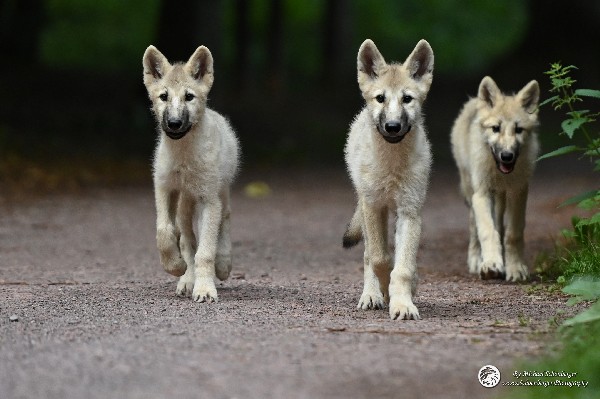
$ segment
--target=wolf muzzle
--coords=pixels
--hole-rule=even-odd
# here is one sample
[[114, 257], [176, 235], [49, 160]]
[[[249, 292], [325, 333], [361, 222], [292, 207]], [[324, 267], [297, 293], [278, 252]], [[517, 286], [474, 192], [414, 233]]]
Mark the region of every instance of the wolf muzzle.
[[387, 116], [385, 112], [382, 112], [379, 117], [379, 122], [377, 128], [379, 132], [387, 143], [398, 143], [403, 140], [406, 134], [410, 131], [412, 127], [408, 120], [408, 116], [404, 110], [401, 114], [399, 119], [387, 119]]
[[183, 112], [181, 116], [177, 117], [169, 116], [167, 111], [163, 115], [163, 119], [161, 125], [162, 129], [168, 137], [174, 140], [178, 140], [184, 137], [191, 129], [191, 124], [187, 112]]
[[383, 129], [378, 125], [378, 130], [386, 142], [394, 144], [394, 143], [398, 143], [403, 140], [407, 133], [411, 130], [412, 126], [407, 123], [401, 123], [397, 121], [393, 121], [384, 123]]
[[508, 149], [498, 149], [491, 146], [491, 151], [496, 163], [496, 165], [499, 171], [504, 174], [509, 174], [514, 170], [519, 153], [518, 149]]

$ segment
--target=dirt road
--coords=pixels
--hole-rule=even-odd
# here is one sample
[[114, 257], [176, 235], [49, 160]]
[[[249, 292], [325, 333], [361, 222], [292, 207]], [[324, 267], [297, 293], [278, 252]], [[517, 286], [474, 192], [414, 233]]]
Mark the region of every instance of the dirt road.
[[[527, 285], [480, 281], [466, 272], [467, 213], [458, 193], [455, 170], [434, 174], [424, 212], [423, 235], [419, 256], [420, 284], [416, 300], [423, 321], [390, 321], [387, 310], [369, 311], [355, 310], [362, 288], [362, 247], [343, 251], [340, 238], [354, 207], [353, 192], [344, 171], [242, 174], [233, 195], [234, 277], [218, 286], [220, 301], [215, 304], [200, 304], [174, 296], [176, 280], [162, 271], [155, 246], [153, 194], [151, 188], [96, 189], [75, 195], [51, 196], [19, 202], [4, 199], [0, 204], [0, 398], [362, 398], [369, 397], [392, 398], [483, 398], [497, 395], [502, 388], [484, 389], [475, 378], [480, 367], [489, 363], [498, 367], [508, 381], [517, 361], [540, 353], [548, 337], [548, 321], [560, 309], [568, 309], [563, 297], [527, 293]], [[589, 181], [549, 173], [536, 175], [530, 194], [526, 252], [531, 264], [536, 252], [551, 249], [560, 227], [566, 226], [573, 209], [556, 210], [556, 205], [571, 193], [588, 188]], [[244, 197], [243, 184], [258, 179], [268, 182], [274, 192], [264, 200]]]

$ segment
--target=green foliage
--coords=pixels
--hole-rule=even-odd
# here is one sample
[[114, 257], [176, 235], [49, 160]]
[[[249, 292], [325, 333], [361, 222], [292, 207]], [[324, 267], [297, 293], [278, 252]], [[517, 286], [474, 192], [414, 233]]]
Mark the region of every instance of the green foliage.
[[[556, 94], [541, 104], [542, 106], [550, 102], [556, 111], [567, 107], [566, 115], [569, 116], [561, 123], [562, 131], [569, 139], [573, 139], [577, 131], [583, 136], [584, 145], [577, 147], [579, 151], [592, 158], [600, 158], [600, 134], [597, 130], [593, 135], [588, 130], [588, 125], [596, 121], [597, 117], [600, 116], [600, 112], [593, 113], [586, 109], [576, 109], [575, 105], [580, 102], [584, 101], [582, 97], [600, 98], [600, 90], [582, 89], [573, 90], [573, 86], [577, 81], [572, 78], [569, 74], [577, 68], [574, 65], [564, 66], [560, 63], [553, 63], [548, 71], [544, 72], [549, 76], [552, 86], [550, 91]], [[544, 157], [550, 157], [547, 153]]]
[[582, 277], [573, 280], [568, 286], [564, 287], [562, 291], [567, 294], [574, 296], [566, 303], [569, 305], [573, 305], [585, 301], [597, 300], [600, 296], [600, 280], [596, 278]]
[[[562, 342], [562, 350], [538, 362], [524, 365], [524, 369], [537, 371], [564, 370], [577, 373], [577, 380], [589, 382], [588, 388], [561, 386], [555, 386], [518, 391], [519, 397], [530, 398], [540, 397], [540, 389], [543, 389], [543, 397], [580, 398], [596, 397], [597, 390], [600, 385], [600, 335], [600, 291], [600, 190], [595, 189], [569, 199], [560, 206], [576, 204], [581, 208], [592, 212], [590, 217], [572, 217], [572, 230], [564, 230], [563, 234], [570, 240], [566, 247], [558, 247], [545, 273], [554, 272], [559, 284], [568, 284], [562, 289], [565, 294], [573, 295], [566, 304], [574, 305], [584, 301], [594, 302], [588, 309], [564, 321], [559, 331]], [[592, 112], [586, 109], [576, 109], [576, 105], [584, 101], [583, 96], [600, 100], [600, 91], [587, 89], [572, 89], [576, 82], [569, 74], [577, 68], [571, 65], [563, 67], [560, 63], [554, 63], [548, 72], [552, 85], [551, 91], [556, 94], [541, 104], [551, 103], [556, 110], [566, 108], [566, 117], [561, 126], [563, 134], [577, 143], [562, 147], [539, 158], [542, 159], [577, 152], [595, 162], [595, 171], [600, 170], [600, 134], [594, 124], [600, 112]]]
[[[553, 386], [543, 387], [512, 387], [507, 396], [521, 399], [554, 398], [575, 399], [594, 398], [598, 397], [597, 391], [600, 386], [600, 353], [597, 349], [600, 345], [600, 322], [578, 324], [560, 332], [562, 350], [552, 354], [539, 361], [522, 364], [517, 368], [521, 370], [536, 371], [542, 373], [549, 371], [564, 371], [578, 374], [571, 379], [559, 378], [563, 381], [586, 381], [590, 384], [586, 387]], [[531, 378], [531, 380], [539, 380], [548, 382], [557, 381], [555, 377], [543, 377], [541, 378]]]
[[[366, 38], [372, 38], [391, 59], [401, 61], [421, 38], [429, 40], [436, 52], [436, 71], [466, 74], [480, 71], [516, 45], [524, 36], [528, 22], [526, 2], [515, 0], [496, 1], [462, 0], [425, 0], [418, 2], [379, 1], [354, 0], [347, 2], [334, 22], [340, 20], [348, 39], [334, 56], [344, 59], [339, 65], [347, 65], [346, 73], [354, 75], [353, 61], [359, 44]], [[139, 67], [139, 60], [146, 46], [153, 41], [159, 16], [160, 0], [106, 0], [102, 1], [82, 0], [48, 0], [46, 4], [47, 24], [41, 39], [41, 59], [46, 64], [61, 67], [108, 70]], [[323, 63], [337, 61], [324, 59], [323, 42], [326, 2], [322, 0], [287, 0], [283, 4], [284, 65], [293, 75], [318, 76]], [[272, 2], [265, 0], [255, 0], [248, 3], [249, 35], [248, 40], [249, 68], [254, 71], [262, 71], [269, 68], [268, 46]], [[229, 0], [222, 2], [220, 21], [205, 21], [214, 25], [222, 39], [222, 65], [224, 69], [236, 62], [235, 26], [236, 2]], [[192, 16], [189, 21], [200, 20]]]
[[[561, 286], [567, 284], [576, 276], [583, 275], [600, 276], [600, 245], [595, 243], [585, 246], [575, 244], [572, 240], [567, 247], [557, 247], [553, 253], [542, 255], [538, 258], [536, 270], [542, 279], [553, 279]], [[573, 233], [569, 230], [562, 233], [566, 234]]]
[[[560, 350], [553, 352], [536, 362], [530, 362], [520, 365], [518, 369], [542, 373], [563, 371], [578, 374], [570, 379], [564, 378], [547, 377], [535, 378], [535, 380], [551, 383], [559, 379], [563, 381], [586, 381], [590, 384], [586, 387], [553, 386], [541, 387], [513, 388], [507, 397], [530, 398], [549, 397], [572, 398], [586, 398], [597, 397], [597, 390], [600, 385], [600, 353], [597, 349], [600, 345], [600, 302], [595, 302], [585, 311], [564, 321], [558, 331], [561, 342]], [[600, 296], [600, 279], [586, 277], [575, 279], [563, 289], [564, 293], [575, 296], [568, 301], [568, 305], [574, 305], [584, 301], [597, 301]], [[550, 320], [553, 325], [557, 323], [557, 317]]]
[[[587, 98], [600, 99], [600, 91], [588, 89], [573, 89], [576, 82], [569, 74], [578, 68], [572, 65], [564, 66], [559, 63], [553, 63], [546, 73], [550, 78], [552, 86], [550, 91], [556, 95], [544, 101], [541, 105], [550, 104], [557, 110], [566, 108], [565, 119], [561, 124], [562, 134], [568, 137], [574, 144], [567, 145], [541, 156], [539, 160], [571, 153], [580, 153], [583, 158], [589, 158], [595, 165], [594, 170], [600, 170], [600, 134], [595, 124], [600, 112], [592, 112], [588, 109], [581, 109], [575, 108]], [[567, 283], [574, 275], [587, 274], [600, 277], [600, 209], [600, 189], [596, 189], [577, 195], [564, 202], [561, 206], [575, 204], [579, 207], [591, 212], [591, 217], [572, 217], [572, 230], [563, 230], [563, 235], [571, 240], [567, 248], [558, 248], [553, 264], [546, 268], [545, 274], [553, 273], [559, 283]]]
[[46, 64], [57, 67], [108, 71], [122, 69], [141, 69], [141, 55], [153, 38], [155, 28], [158, 18], [159, 0], [130, 0], [126, 1], [114, 0], [95, 1], [91, 0], [48, 0], [45, 4], [48, 23], [41, 36], [41, 60]]
[[524, 35], [528, 21], [526, 2], [517, 0], [501, 1], [455, 0], [424, 0], [416, 2], [398, 1], [379, 1], [357, 0], [355, 8], [358, 38], [358, 43], [368, 37], [374, 40], [384, 54], [391, 51], [403, 57], [412, 49], [419, 39], [426, 38], [435, 50], [436, 72], [465, 74], [479, 72], [507, 51], [517, 45]]

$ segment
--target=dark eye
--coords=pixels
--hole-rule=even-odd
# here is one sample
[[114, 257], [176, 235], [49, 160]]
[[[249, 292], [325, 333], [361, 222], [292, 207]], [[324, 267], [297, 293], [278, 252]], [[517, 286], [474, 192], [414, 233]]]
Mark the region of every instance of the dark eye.
[[410, 103], [413, 99], [413, 97], [409, 95], [404, 95], [402, 98], [403, 103], [407, 103], [406, 104]]
[[518, 126], [516, 126], [515, 129], [515, 133], [519, 134], [523, 132], [523, 128]]
[[492, 126], [492, 130], [495, 134], [496, 133], [500, 132], [500, 127], [499, 125], [496, 125]]
[[168, 98], [168, 94], [167, 93], [163, 93], [159, 95], [160, 100], [165, 101], [167, 101]]
[[378, 94], [375, 98], [377, 102], [382, 103], [385, 101], [385, 96], [381, 94], [379, 96]]
[[195, 97], [195, 95], [191, 93], [186, 93], [185, 96], [185, 101], [192, 101]]

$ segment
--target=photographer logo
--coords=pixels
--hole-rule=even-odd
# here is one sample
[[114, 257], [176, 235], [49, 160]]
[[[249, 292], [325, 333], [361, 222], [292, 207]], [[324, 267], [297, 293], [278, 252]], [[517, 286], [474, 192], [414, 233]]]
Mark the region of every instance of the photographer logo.
[[487, 388], [491, 388], [496, 386], [500, 381], [501, 375], [499, 369], [492, 365], [485, 365], [479, 370], [478, 375], [478, 379], [481, 385]]

